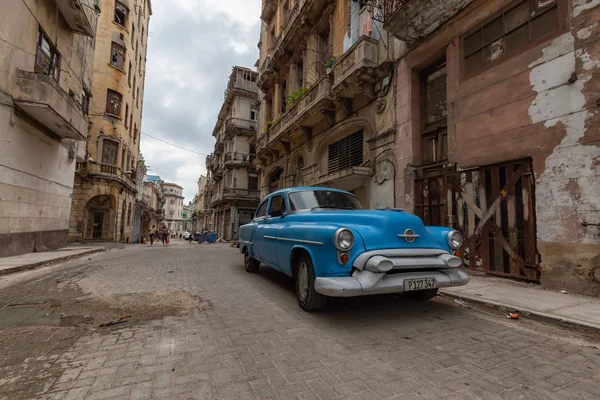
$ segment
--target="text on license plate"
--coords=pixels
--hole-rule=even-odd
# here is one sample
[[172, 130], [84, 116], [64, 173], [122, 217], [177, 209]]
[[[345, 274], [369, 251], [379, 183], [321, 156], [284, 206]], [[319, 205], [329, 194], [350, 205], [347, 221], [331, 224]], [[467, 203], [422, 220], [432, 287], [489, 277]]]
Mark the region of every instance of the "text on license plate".
[[434, 288], [436, 287], [434, 278], [421, 278], [419, 279], [408, 279], [404, 280], [404, 290], [407, 291], [421, 290]]

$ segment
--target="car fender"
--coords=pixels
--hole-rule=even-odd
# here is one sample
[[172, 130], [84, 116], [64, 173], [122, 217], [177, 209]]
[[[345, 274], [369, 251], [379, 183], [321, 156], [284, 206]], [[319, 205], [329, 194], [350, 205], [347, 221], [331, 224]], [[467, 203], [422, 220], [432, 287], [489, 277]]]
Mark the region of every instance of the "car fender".
[[293, 270], [292, 268], [294, 255], [299, 251], [303, 251], [307, 253], [311, 259], [311, 262], [313, 266], [313, 272], [317, 273], [314, 269], [315, 260], [316, 258], [314, 250], [310, 246], [299, 244], [295, 244], [292, 248], [286, 260], [285, 265], [281, 265], [282, 272], [289, 276], [293, 276]]

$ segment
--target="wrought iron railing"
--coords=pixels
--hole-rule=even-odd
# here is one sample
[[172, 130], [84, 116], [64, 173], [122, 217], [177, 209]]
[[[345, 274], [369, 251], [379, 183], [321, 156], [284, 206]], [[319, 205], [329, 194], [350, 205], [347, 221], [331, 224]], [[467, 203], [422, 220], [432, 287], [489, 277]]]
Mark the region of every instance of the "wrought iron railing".
[[246, 163], [251, 163], [256, 157], [256, 155], [252, 153], [234, 152], [229, 152], [225, 154], [225, 162], [230, 161], [234, 161]]

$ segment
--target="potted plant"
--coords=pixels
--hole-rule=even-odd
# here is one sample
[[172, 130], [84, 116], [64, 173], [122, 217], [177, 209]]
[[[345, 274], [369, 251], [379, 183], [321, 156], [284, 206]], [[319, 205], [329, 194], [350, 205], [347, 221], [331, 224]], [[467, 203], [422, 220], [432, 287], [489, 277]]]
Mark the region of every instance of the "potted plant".
[[336, 61], [335, 57], [331, 57], [328, 61], [323, 63], [323, 64], [326, 68], [326, 72], [328, 75], [331, 71], [336, 62]]
[[269, 131], [273, 125], [273, 121], [267, 121], [265, 128], [265, 133]]
[[298, 90], [290, 94], [287, 98], [287, 102], [288, 108], [292, 106], [302, 98], [306, 92], [306, 90], [304, 87], [300, 87]]
[[96, 11], [99, 15], [101, 12], [101, 8], [98, 2], [96, 1], [94, 5], [95, 12]]

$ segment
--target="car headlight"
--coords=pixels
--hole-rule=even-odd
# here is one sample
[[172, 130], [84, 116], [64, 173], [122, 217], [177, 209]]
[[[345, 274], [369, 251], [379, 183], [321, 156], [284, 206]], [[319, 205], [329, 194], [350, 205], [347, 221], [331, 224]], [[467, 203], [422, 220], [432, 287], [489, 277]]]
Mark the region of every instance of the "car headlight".
[[354, 237], [353, 233], [349, 230], [345, 228], [339, 228], [334, 235], [334, 244], [337, 249], [341, 251], [349, 251], [353, 247], [354, 243]]
[[452, 250], [457, 250], [462, 246], [463, 242], [463, 237], [461, 233], [455, 230], [453, 230], [449, 232], [447, 236], [447, 240], [448, 244]]

